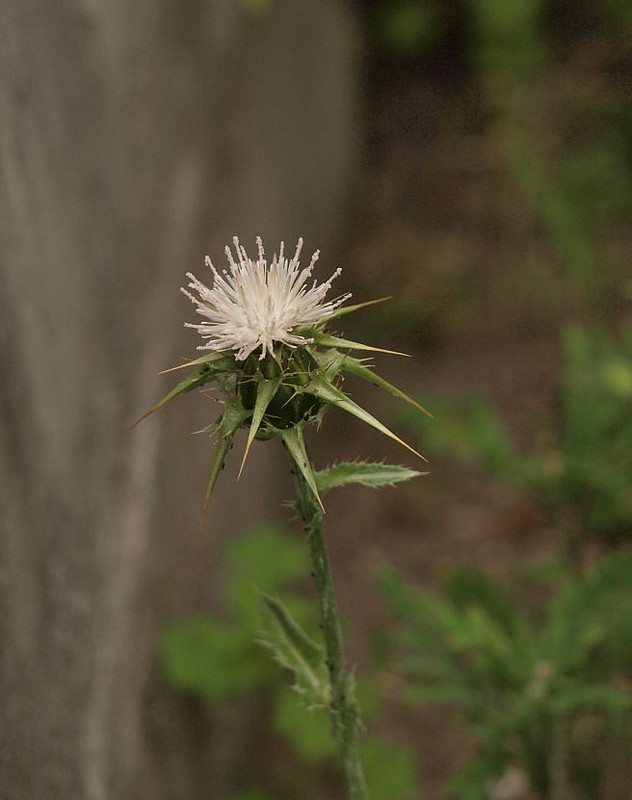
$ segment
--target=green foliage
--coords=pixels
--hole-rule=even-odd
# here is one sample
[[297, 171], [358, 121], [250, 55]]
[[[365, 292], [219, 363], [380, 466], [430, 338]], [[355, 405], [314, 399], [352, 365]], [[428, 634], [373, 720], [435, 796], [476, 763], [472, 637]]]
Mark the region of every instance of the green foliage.
[[[577, 327], [568, 328], [563, 337], [566, 365], [558, 392], [558, 415], [540, 437], [549, 444], [531, 453], [520, 454], [514, 446], [506, 428], [493, 408], [483, 398], [473, 398], [455, 403], [435, 401], [442, 411], [432, 426], [424, 426], [424, 435], [430, 449], [436, 452], [450, 450], [461, 460], [477, 463], [492, 477], [514, 485], [528, 493], [549, 516], [553, 523], [565, 525], [572, 518], [585, 535], [619, 538], [630, 535], [632, 523], [632, 416], [630, 412], [632, 397], [632, 324], [628, 323], [617, 340], [601, 332], [590, 333]], [[418, 427], [420, 421], [410, 414], [410, 423]]]
[[203, 616], [199, 616], [166, 630], [161, 641], [161, 653], [166, 674], [170, 682], [179, 689], [201, 695], [210, 702], [219, 702], [229, 699], [239, 693], [254, 687], [262, 681], [262, 665], [253, 652], [252, 642], [247, 630], [235, 625], [225, 625]]
[[317, 486], [320, 492], [324, 494], [334, 488], [350, 484], [358, 484], [366, 487], [375, 488], [390, 486], [410, 480], [423, 474], [405, 467], [372, 462], [342, 462], [319, 471], [315, 475]]
[[[282, 529], [272, 526], [260, 526], [248, 534], [239, 536], [225, 546], [224, 558], [230, 578], [226, 585], [225, 592], [230, 609], [235, 613], [236, 619], [246, 630], [249, 637], [261, 624], [261, 606], [258, 592], [271, 595], [297, 584], [309, 572], [309, 560], [303, 542]], [[311, 618], [304, 602], [292, 594], [292, 609], [300, 621], [310, 624]]]
[[371, 787], [371, 800], [418, 800], [421, 796], [419, 792], [419, 778], [416, 754], [412, 749], [380, 739], [368, 738], [364, 741], [362, 749], [368, 785]]
[[334, 758], [337, 749], [335, 741], [331, 735], [331, 724], [325, 708], [319, 707], [306, 708], [297, 694], [283, 690], [278, 693], [274, 716], [274, 726], [292, 745], [298, 754], [307, 761], [319, 763], [326, 759]]
[[632, 323], [624, 329], [620, 342], [616, 343], [604, 334], [589, 334], [576, 327], [566, 330], [565, 347], [568, 364], [566, 377], [562, 387], [563, 422], [558, 435], [561, 468], [555, 476], [555, 488], [565, 505], [578, 509], [586, 528], [612, 533], [624, 532], [632, 523], [632, 416], [630, 412], [632, 397]]
[[[461, 461], [479, 463], [494, 477], [501, 476], [510, 481], [522, 481], [525, 471], [525, 462], [516, 451], [506, 428], [494, 410], [483, 397], [470, 397], [458, 403], [452, 402], [448, 399], [435, 398], [435, 405], [442, 409], [431, 426], [424, 423], [423, 428], [429, 450], [437, 452], [448, 447]], [[421, 430], [422, 420], [407, 412], [407, 418], [412, 426]]]
[[516, 79], [522, 79], [530, 75], [543, 58], [543, 39], [540, 29], [542, 6], [542, 0], [471, 0], [474, 24], [474, 36], [476, 40], [476, 53], [484, 71], [500, 76], [510, 76]]
[[[310, 764], [318, 764], [335, 760], [337, 748], [331, 734], [331, 722], [328, 715], [329, 685], [318, 628], [312, 606], [296, 589], [309, 573], [307, 549], [300, 539], [276, 527], [262, 526], [227, 543], [222, 556], [229, 575], [222, 597], [228, 619], [220, 620], [201, 613], [165, 630], [160, 641], [160, 653], [166, 678], [177, 688], [214, 704], [228, 702], [256, 688], [265, 687], [274, 699], [270, 733], [278, 733], [291, 745], [297, 757]], [[364, 745], [372, 760], [368, 777], [372, 800], [404, 800], [419, 796], [412, 754], [402, 747], [373, 738]], [[379, 710], [379, 700], [372, 689], [373, 681], [366, 678], [358, 684], [369, 715]], [[233, 800], [266, 800], [270, 795], [256, 786]], [[273, 660], [278, 662], [294, 677], [294, 690], [289, 692]], [[376, 465], [389, 471], [390, 480], [406, 479], [394, 468]], [[282, 602], [276, 596], [282, 592], [286, 601]]]
[[542, 613], [530, 612], [525, 600], [471, 567], [454, 569], [447, 577], [444, 598], [429, 592], [412, 592], [394, 571], [384, 571], [379, 580], [400, 623], [399, 640], [404, 652], [400, 666], [412, 680], [408, 699], [415, 703], [450, 703], [461, 709], [477, 742], [478, 753], [448, 785], [454, 797], [481, 800], [488, 797], [489, 785], [511, 767], [518, 767], [527, 777], [538, 798], [560, 797], [559, 786], [572, 787], [572, 797], [595, 800], [599, 797], [607, 768], [607, 754], [630, 738], [631, 700], [629, 689], [620, 677], [632, 661], [632, 550], [608, 558], [585, 575], [569, 579], [551, 595]]
[[302, 703], [308, 710], [326, 707], [330, 698], [330, 691], [323, 647], [315, 642], [296, 621], [288, 610], [279, 599], [264, 595], [262, 600], [268, 613], [268, 624], [260, 636], [260, 641], [273, 652], [275, 660], [283, 667], [293, 673], [295, 680], [294, 688]]
[[377, 3], [371, 19], [375, 43], [382, 50], [401, 57], [408, 57], [423, 54], [435, 45], [444, 27], [443, 9], [439, 0], [391, 0], [387, 2]]
[[[253, 632], [261, 626], [260, 601], [256, 586], [263, 592], [270, 593], [285, 589], [304, 576], [309, 566], [303, 544], [274, 526], [263, 526], [227, 545], [224, 556], [231, 576], [224, 593], [231, 621], [223, 622], [202, 614], [166, 629], [162, 637], [160, 648], [165, 673], [173, 686], [198, 695], [211, 702], [224, 702], [238, 694], [274, 680], [274, 672], [261, 647], [253, 641]], [[296, 597], [292, 609], [302, 621], [311, 621], [306, 604]]]

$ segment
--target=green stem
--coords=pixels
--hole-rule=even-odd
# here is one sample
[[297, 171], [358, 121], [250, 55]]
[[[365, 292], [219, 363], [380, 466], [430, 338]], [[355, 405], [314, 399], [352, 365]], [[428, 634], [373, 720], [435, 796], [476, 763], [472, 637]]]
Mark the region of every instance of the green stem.
[[330, 715], [334, 735], [337, 741], [351, 800], [368, 800], [368, 793], [359, 748], [359, 732], [360, 724], [359, 711], [355, 697], [353, 679], [347, 668], [345, 661], [341, 629], [332, 574], [323, 533], [323, 514], [311, 489], [297, 466], [293, 464], [298, 492], [298, 508], [305, 525], [318, 595], [320, 614], [326, 653], [331, 692]]

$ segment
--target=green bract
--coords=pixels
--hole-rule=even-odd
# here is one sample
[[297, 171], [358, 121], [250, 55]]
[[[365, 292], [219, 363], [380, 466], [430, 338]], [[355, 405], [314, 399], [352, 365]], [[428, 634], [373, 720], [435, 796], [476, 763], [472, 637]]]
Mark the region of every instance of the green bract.
[[386, 299], [380, 299], [339, 309], [311, 327], [298, 329], [297, 333], [308, 340], [307, 344], [295, 347], [280, 343], [260, 360], [260, 348], [240, 362], [233, 351], [212, 352], [172, 369], [193, 368], [189, 374], [136, 422], [142, 420], [180, 395], [215, 382], [223, 397], [223, 410], [218, 419], [204, 430], [218, 435], [203, 506], [204, 513], [234, 436], [241, 427], [248, 430], [246, 446], [240, 470], [240, 475], [253, 441], [280, 437], [322, 507], [316, 480], [304, 445], [303, 430], [306, 425], [320, 422], [325, 411], [331, 406], [335, 406], [363, 421], [404, 446], [425, 461], [424, 457], [343, 392], [341, 386], [343, 373], [350, 373], [400, 398], [428, 414], [415, 400], [374, 372], [365, 359], [352, 356], [353, 351], [394, 352], [335, 337], [324, 326], [332, 319]]

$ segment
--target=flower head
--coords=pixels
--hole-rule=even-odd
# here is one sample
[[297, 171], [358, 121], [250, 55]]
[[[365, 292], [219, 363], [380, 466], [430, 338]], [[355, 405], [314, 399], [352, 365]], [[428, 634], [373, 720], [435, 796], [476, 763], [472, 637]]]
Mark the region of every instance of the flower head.
[[225, 250], [230, 268], [219, 273], [207, 255], [206, 262], [213, 275], [213, 287], [209, 288], [189, 272], [189, 287], [198, 294], [199, 300], [183, 287], [182, 292], [196, 305], [197, 313], [206, 319], [200, 323], [185, 323], [209, 341], [197, 349], [215, 351], [235, 350], [238, 361], [243, 361], [257, 349], [261, 347], [260, 359], [273, 352], [275, 343], [293, 347], [312, 343], [312, 339], [296, 332], [297, 328], [307, 327], [326, 319], [352, 295], [347, 294], [327, 303], [323, 301], [333, 281], [342, 272], [339, 267], [328, 280], [320, 284], [314, 280], [310, 288], [308, 283], [319, 256], [319, 250], [314, 253], [308, 266], [301, 270], [299, 260], [304, 240], [299, 238], [294, 256], [290, 259], [284, 255], [284, 242], [269, 264], [266, 260], [261, 238], [257, 237], [258, 258], [253, 262], [237, 237], [233, 240], [237, 262], [228, 246]]
[[308, 266], [301, 270], [299, 261], [302, 245], [300, 238], [293, 259], [284, 257], [283, 243], [269, 265], [266, 260], [261, 239], [257, 238], [258, 258], [253, 262], [235, 236], [233, 240], [237, 261], [228, 246], [226, 250], [230, 269], [219, 274], [208, 257], [206, 261], [212, 272], [214, 284], [209, 288], [189, 272], [189, 286], [199, 297], [182, 288], [205, 321], [186, 324], [196, 329], [207, 342], [199, 347], [206, 354], [172, 369], [194, 368], [185, 378], [138, 420], [142, 419], [183, 394], [212, 383], [216, 384], [222, 396], [222, 412], [216, 421], [204, 430], [218, 434], [215, 459], [211, 468], [204, 504], [205, 509], [233, 439], [239, 429], [246, 428], [248, 432], [242, 468], [254, 440], [279, 436], [319, 501], [319, 493], [306, 450], [303, 435], [304, 426], [320, 421], [327, 408], [334, 406], [364, 422], [423, 457], [340, 389], [343, 373], [349, 373], [387, 391], [424, 411], [418, 403], [373, 371], [364, 358], [353, 357], [353, 351], [386, 351], [333, 335], [326, 328], [334, 319], [388, 298], [342, 307], [349, 294], [325, 302], [326, 294], [341, 270], [337, 269], [326, 282], [308, 284], [320, 253], [314, 253]]

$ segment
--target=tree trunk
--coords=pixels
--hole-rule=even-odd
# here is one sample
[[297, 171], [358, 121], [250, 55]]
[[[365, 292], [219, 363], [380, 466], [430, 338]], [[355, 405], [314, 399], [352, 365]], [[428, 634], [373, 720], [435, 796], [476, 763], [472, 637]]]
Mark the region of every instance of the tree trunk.
[[[0, 411], [0, 799], [107, 800], [130, 797], [134, 788], [148, 797], [197, 797], [200, 790], [187, 777], [186, 734], [174, 736], [171, 758], [160, 764], [145, 736], [143, 707], [155, 632], [163, 620], [209, 599], [217, 536], [276, 508], [275, 454], [267, 447], [244, 478], [249, 504], [232, 502], [235, 490], [225, 481], [214, 506], [208, 533], [198, 532], [197, 517], [209, 452], [207, 444], [186, 434], [209, 415], [208, 401], [198, 397], [129, 433], [128, 424], [170, 385], [155, 373], [193, 351], [195, 338], [180, 331], [191, 310], [178, 292], [185, 270], [200, 270], [205, 252], [220, 261], [223, 246], [235, 232], [247, 243], [259, 231], [272, 248], [282, 235], [289, 243], [301, 232], [313, 250], [335, 242], [353, 164], [355, 112], [355, 65], [352, 24], [345, 9], [333, 0], [269, 0], [255, 15], [252, 4], [228, 0], [200, 2], [73, 0], [4, 0], [0, 7], [0, 352], [4, 375]], [[218, 787], [226, 778], [214, 763]]]

